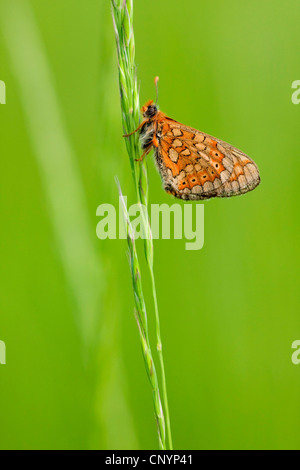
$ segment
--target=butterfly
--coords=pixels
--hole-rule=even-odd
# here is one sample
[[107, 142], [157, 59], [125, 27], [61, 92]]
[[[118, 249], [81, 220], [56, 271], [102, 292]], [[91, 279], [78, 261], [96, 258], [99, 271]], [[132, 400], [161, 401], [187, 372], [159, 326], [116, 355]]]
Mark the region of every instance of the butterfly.
[[260, 182], [259, 170], [255, 162], [240, 150], [221, 140], [175, 121], [159, 110], [157, 105], [150, 99], [142, 108], [143, 120], [139, 127], [131, 134], [140, 131], [141, 148], [145, 151], [139, 160], [142, 160], [153, 148], [155, 152], [155, 159], [166, 192], [178, 198], [186, 200], [204, 200], [216, 197], [229, 197], [246, 193], [257, 187]]

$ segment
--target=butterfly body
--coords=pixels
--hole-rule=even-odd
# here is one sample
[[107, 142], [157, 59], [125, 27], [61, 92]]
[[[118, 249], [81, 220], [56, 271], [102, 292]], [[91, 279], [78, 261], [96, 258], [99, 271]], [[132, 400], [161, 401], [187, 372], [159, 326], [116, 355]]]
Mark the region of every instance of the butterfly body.
[[144, 151], [142, 158], [154, 147], [156, 163], [166, 191], [178, 198], [189, 200], [203, 200], [215, 197], [229, 197], [245, 193], [254, 189], [260, 182], [259, 172], [256, 164], [244, 153], [227, 143], [190, 127], [183, 125], [159, 111], [153, 101], [148, 101], [142, 109], [144, 120], [139, 127], [141, 146]]

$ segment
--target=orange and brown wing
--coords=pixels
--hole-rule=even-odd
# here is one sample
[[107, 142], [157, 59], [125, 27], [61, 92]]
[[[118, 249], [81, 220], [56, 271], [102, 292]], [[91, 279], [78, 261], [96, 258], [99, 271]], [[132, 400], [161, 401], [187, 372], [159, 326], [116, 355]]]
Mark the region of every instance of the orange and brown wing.
[[181, 199], [199, 200], [215, 197], [228, 197], [244, 193], [253, 189], [258, 185], [260, 180], [257, 166], [247, 155], [228, 144], [211, 136], [167, 118], [159, 122], [158, 128], [159, 146], [156, 152], [157, 164], [164, 182], [164, 187], [166, 191]]

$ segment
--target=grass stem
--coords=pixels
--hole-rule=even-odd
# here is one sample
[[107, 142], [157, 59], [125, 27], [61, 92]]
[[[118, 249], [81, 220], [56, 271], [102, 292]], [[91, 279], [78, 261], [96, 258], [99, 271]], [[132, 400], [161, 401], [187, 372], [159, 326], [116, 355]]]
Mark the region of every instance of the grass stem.
[[[172, 449], [172, 441], [165, 371], [162, 346], [158, 306], [154, 272], [153, 243], [148, 213], [148, 181], [146, 159], [140, 162], [135, 161], [140, 157], [140, 148], [138, 135], [135, 133], [126, 139], [126, 146], [130, 161], [138, 204], [140, 204], [145, 241], [145, 255], [151, 279], [155, 315], [156, 331], [156, 341], [162, 376], [163, 403], [166, 416], [166, 424], [168, 444], [165, 443], [165, 424], [163, 412], [160, 402], [158, 384], [148, 336], [148, 327], [146, 319], [146, 313], [142, 289], [140, 281], [140, 270], [137, 271], [138, 262], [133, 233], [128, 236], [128, 244], [130, 255], [132, 270], [132, 276], [136, 302], [137, 319], [147, 370], [152, 371], [149, 376], [155, 394], [154, 401], [159, 428], [159, 434], [161, 449]], [[135, 46], [133, 24], [133, 0], [111, 0], [117, 48], [120, 92], [123, 127], [125, 134], [130, 134], [139, 126], [139, 96], [137, 82], [135, 60]], [[131, 230], [129, 216], [125, 214], [127, 222], [127, 230]]]

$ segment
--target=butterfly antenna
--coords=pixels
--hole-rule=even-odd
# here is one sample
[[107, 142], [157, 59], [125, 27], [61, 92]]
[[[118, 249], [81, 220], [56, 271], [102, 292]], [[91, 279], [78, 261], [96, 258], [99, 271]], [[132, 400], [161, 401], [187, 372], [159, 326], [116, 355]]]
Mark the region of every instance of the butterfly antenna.
[[160, 77], [156, 76], [154, 81], [156, 90], [156, 105], [158, 105], [158, 95], [159, 97], [158, 88], [158, 84], [159, 78]]

